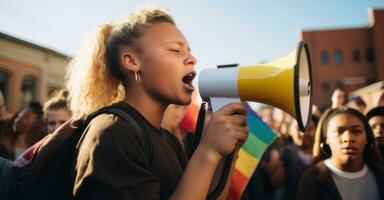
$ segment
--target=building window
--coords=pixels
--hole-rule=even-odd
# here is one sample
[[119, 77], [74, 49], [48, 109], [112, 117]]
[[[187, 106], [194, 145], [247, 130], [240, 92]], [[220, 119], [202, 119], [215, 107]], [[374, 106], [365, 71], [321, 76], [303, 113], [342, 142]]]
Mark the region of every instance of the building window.
[[330, 91], [330, 84], [328, 82], [324, 81], [322, 84], [322, 89], [324, 93], [329, 93]]
[[354, 50], [352, 54], [352, 58], [354, 63], [359, 63], [361, 58], [360, 51], [356, 49], [357, 50]]
[[8, 99], [8, 92], [9, 78], [10, 76], [8, 72], [0, 69], [0, 89], [6, 103]]
[[21, 93], [20, 108], [23, 109], [23, 108], [27, 107], [28, 103], [31, 101], [36, 99], [36, 84], [37, 80], [35, 77], [31, 76], [28, 75], [23, 77], [21, 88]]
[[327, 52], [326, 51], [322, 51], [320, 55], [320, 61], [322, 65], [325, 65], [329, 63], [329, 57]]
[[342, 56], [342, 52], [340, 50], [336, 50], [334, 54], [334, 63], [338, 65], [342, 64], [343, 60]]
[[373, 48], [367, 48], [365, 53], [365, 57], [367, 62], [373, 62], [375, 58], [374, 52]]

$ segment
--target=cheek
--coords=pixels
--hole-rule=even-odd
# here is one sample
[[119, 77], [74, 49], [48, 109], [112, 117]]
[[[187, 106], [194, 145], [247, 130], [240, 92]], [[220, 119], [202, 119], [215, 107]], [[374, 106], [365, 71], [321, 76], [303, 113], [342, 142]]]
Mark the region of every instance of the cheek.
[[145, 82], [149, 85], [153, 87], [171, 86], [169, 85], [174, 83], [176, 77], [176, 75], [175, 71], [174, 71], [168, 67], [164, 67], [160, 66], [159, 67], [155, 67], [151, 69], [144, 71], [145, 75], [144, 73]]
[[327, 136], [327, 140], [326, 142], [329, 146], [331, 148], [332, 152], [337, 151], [339, 146], [340, 146], [339, 141], [339, 139], [335, 136]]
[[361, 146], [361, 147], [365, 148], [363, 147], [365, 146], [369, 143], [368, 142], [366, 135], [364, 134], [363, 136], [362, 134], [360, 138], [358, 138], [358, 141], [361, 141], [359, 142]]

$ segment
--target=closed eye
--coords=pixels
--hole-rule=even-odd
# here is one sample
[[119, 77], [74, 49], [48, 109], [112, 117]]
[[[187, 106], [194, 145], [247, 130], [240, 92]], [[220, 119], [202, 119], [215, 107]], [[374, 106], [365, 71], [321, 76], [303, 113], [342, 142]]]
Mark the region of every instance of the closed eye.
[[169, 51], [179, 54], [181, 51], [178, 49], [170, 49]]

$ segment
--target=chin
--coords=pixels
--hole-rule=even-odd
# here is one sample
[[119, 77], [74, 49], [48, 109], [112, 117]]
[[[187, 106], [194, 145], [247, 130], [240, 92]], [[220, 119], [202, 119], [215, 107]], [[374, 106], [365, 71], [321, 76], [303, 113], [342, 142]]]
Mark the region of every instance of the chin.
[[191, 104], [192, 101], [191, 100], [187, 101], [189, 100], [185, 100], [183, 101], [179, 101], [178, 103], [174, 103], [174, 104], [183, 106], [187, 106], [187, 105]]
[[191, 104], [192, 100], [191, 96], [189, 96], [187, 97], [178, 98], [174, 103], [173, 101], [173, 104], [185, 106]]
[[346, 163], [353, 162], [357, 160], [358, 160], [359, 156], [355, 155], [347, 155], [347, 157], [346, 155], [344, 159]]

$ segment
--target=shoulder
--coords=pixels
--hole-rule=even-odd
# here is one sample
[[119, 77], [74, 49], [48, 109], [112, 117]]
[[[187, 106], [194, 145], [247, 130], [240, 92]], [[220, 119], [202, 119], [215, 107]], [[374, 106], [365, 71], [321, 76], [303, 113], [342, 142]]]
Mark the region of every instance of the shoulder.
[[326, 176], [329, 172], [328, 168], [326, 166], [323, 161], [320, 161], [313, 166], [309, 168], [305, 171], [303, 175], [303, 179], [314, 179], [320, 176]]
[[297, 199], [301, 200], [302, 199], [323, 199], [321, 198], [322, 188], [319, 179], [319, 175], [322, 174], [322, 168], [326, 166], [321, 162], [320, 162], [315, 165], [307, 169], [304, 173], [300, 180], [299, 184], [298, 197]]
[[[140, 134], [141, 133], [141, 129], [138, 125], [132, 118], [124, 119], [114, 114], [100, 114], [91, 120], [89, 124], [87, 126], [85, 130], [86, 134], [88, 135], [100, 138], [109, 138], [123, 135], [132, 136], [136, 136]], [[125, 133], [130, 133], [128, 134], [123, 134]]]
[[105, 152], [110, 151], [114, 152], [117, 151], [123, 153], [128, 151], [132, 151], [136, 152], [146, 148], [145, 139], [143, 136], [142, 130], [136, 122], [132, 119], [122, 119], [114, 114], [101, 114], [92, 119], [84, 131], [83, 136], [80, 142], [80, 150], [97, 153], [96, 149], [100, 149]]

